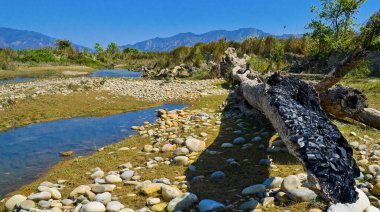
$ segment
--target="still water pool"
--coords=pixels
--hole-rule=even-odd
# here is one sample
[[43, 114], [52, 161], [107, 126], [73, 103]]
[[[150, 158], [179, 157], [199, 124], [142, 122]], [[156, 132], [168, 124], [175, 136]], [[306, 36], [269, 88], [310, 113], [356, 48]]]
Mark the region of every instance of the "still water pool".
[[114, 143], [135, 133], [130, 128], [133, 126], [143, 125], [143, 122], [148, 121], [152, 123], [156, 118], [155, 110], [165, 108], [170, 110], [184, 108], [186, 105], [162, 105], [162, 106], [109, 116], [101, 117], [84, 117], [53, 121], [28, 125], [24, 127], [14, 129], [0, 133], [0, 199], [4, 195], [16, 189], [21, 186], [38, 178], [51, 167], [63, 159], [58, 153], [71, 150], [75, 151], [75, 156], [88, 154], [94, 151], [95, 147], [97, 148]]

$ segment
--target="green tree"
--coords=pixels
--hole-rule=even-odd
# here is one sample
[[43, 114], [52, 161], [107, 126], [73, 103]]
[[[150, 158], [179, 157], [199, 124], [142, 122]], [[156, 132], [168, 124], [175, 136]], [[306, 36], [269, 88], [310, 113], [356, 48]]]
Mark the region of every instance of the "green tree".
[[311, 38], [315, 41], [318, 52], [316, 53], [328, 54], [326, 55], [336, 52], [342, 52], [346, 51], [352, 47], [352, 41], [355, 36], [355, 31], [354, 26], [356, 25], [354, 21], [359, 8], [367, 0], [321, 0], [321, 7], [312, 6], [311, 11], [317, 14], [317, 18], [312, 20], [307, 26], [306, 28], [312, 30], [310, 34]]
[[132, 48], [125, 48], [123, 51], [123, 53], [137, 53], [140, 51], [138, 49]]
[[96, 53], [100, 53], [104, 51], [104, 50], [100, 43], [95, 43], [95, 47], [94, 48], [96, 52]]
[[56, 46], [57, 50], [62, 52], [67, 50], [69, 49], [73, 49], [73, 47], [72, 43], [68, 40], [58, 40], [60, 39], [56, 40]]
[[111, 54], [113, 55], [120, 52], [120, 48], [119, 47], [116, 43], [112, 42], [107, 46], [107, 50], [106, 51]]

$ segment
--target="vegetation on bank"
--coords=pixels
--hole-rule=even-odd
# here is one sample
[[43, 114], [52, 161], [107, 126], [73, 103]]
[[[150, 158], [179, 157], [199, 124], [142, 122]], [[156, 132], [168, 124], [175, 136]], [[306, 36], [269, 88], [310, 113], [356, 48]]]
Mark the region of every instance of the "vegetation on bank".
[[57, 95], [47, 95], [39, 97], [36, 99], [27, 99], [19, 102], [5, 110], [0, 110], [0, 131], [22, 126], [32, 123], [42, 122], [62, 119], [76, 117], [99, 116], [103, 116], [116, 114], [129, 111], [137, 110], [149, 107], [158, 106], [160, 102], [150, 102], [136, 99], [132, 97], [124, 96], [116, 96], [107, 92], [87, 91], [85, 94], [77, 92], [67, 95], [55, 94]]

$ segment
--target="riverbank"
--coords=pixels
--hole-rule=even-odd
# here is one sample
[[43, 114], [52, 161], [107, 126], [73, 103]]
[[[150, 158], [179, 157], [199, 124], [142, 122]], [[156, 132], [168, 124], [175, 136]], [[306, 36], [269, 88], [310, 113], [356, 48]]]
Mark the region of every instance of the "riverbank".
[[18, 77], [27, 78], [39, 78], [60, 77], [79, 76], [88, 74], [96, 70], [96, 69], [90, 67], [84, 66], [76, 66], [72, 65], [74, 66], [32, 66], [28, 67], [28, 66], [23, 67], [23, 66], [19, 67], [15, 70], [0, 70], [0, 80], [4, 80], [18, 78]]
[[165, 103], [180, 103], [198, 98], [203, 95], [226, 93], [228, 91], [218, 88], [222, 81], [216, 80], [192, 81], [180, 81], [170, 82], [150, 80], [134, 80], [115, 78], [110, 79], [100, 78], [80, 77], [82, 78], [54, 79], [48, 79], [16, 84], [0, 85], [0, 118], [0, 130], [4, 130], [25, 125], [30, 123], [82, 116], [98, 116], [109, 115], [154, 106]]
[[[328, 204], [304, 188], [307, 184], [302, 166], [286, 150], [268, 123], [255, 117], [243, 117], [228, 108], [221, 110], [227, 98], [227, 93], [219, 95], [214, 94], [202, 95], [202, 91], [197, 91], [199, 98], [189, 101], [191, 107], [187, 110], [180, 110], [172, 112], [159, 112], [159, 120], [154, 123], [147, 123], [142, 127], [136, 127], [138, 134], [100, 150], [89, 157], [79, 157], [60, 163], [38, 180], [14, 193], [27, 195], [42, 191], [44, 187], [37, 188], [46, 180], [62, 187], [59, 191], [63, 201], [53, 200], [54, 210], [59, 211], [66, 208], [73, 208], [83, 201], [92, 201], [99, 192], [104, 196], [111, 195], [115, 205], [136, 209], [146, 208], [157, 209], [167, 208], [173, 200], [164, 193], [170, 190], [170, 196], [185, 192], [189, 192], [197, 196], [198, 201], [193, 201], [190, 208], [194, 208], [201, 200], [210, 199], [222, 203], [227, 211], [246, 207], [272, 211], [283, 210], [302, 211], [327, 209]], [[376, 186], [376, 172], [372, 173], [378, 166], [378, 156], [380, 131], [356, 123], [334, 120], [337, 125], [354, 149], [354, 156], [366, 176], [357, 180], [357, 187], [368, 196], [373, 205], [379, 206], [379, 201], [372, 191]], [[304, 195], [291, 193], [280, 185], [284, 179], [293, 180], [300, 183]], [[103, 182], [103, 180], [116, 186], [108, 186], [110, 194], [106, 194], [103, 186], [92, 187], [94, 182]], [[73, 204], [67, 204], [69, 195], [80, 185], [84, 186], [83, 196], [78, 188], [70, 199], [78, 201]], [[279, 180], [272, 188], [268, 188], [266, 179]], [[192, 149], [192, 143], [199, 144], [200, 150]], [[190, 136], [199, 141], [187, 142]], [[86, 191], [86, 185], [92, 188]], [[45, 183], [43, 185], [58, 186]], [[214, 202], [212, 205], [221, 205]], [[120, 176], [123, 181], [119, 182]]]

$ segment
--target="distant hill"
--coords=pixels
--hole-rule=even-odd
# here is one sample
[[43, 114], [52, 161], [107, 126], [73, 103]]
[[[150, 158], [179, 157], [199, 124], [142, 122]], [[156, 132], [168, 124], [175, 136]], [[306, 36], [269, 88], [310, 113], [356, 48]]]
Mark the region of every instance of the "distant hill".
[[[0, 27], [0, 48], [11, 48], [17, 50], [29, 49], [33, 49], [44, 48], [49, 46], [54, 47], [56, 38], [50, 37], [46, 35], [37, 32], [24, 30], [20, 30], [8, 28]], [[86, 47], [75, 44], [72, 45], [78, 50], [82, 50]]]
[[[199, 42], [208, 43], [218, 40], [225, 37], [228, 41], [240, 41], [245, 39], [250, 36], [265, 37], [271, 35], [271, 34], [258, 29], [252, 28], [242, 28], [234, 31], [220, 30], [211, 31], [203, 34], [195, 34], [190, 32], [186, 33], [182, 33], [166, 38], [155, 38], [144, 41], [131, 45], [125, 45], [120, 48], [135, 48], [141, 51], [169, 51], [174, 49], [180, 46], [192, 46]], [[287, 38], [292, 35], [286, 34], [274, 37]]]

